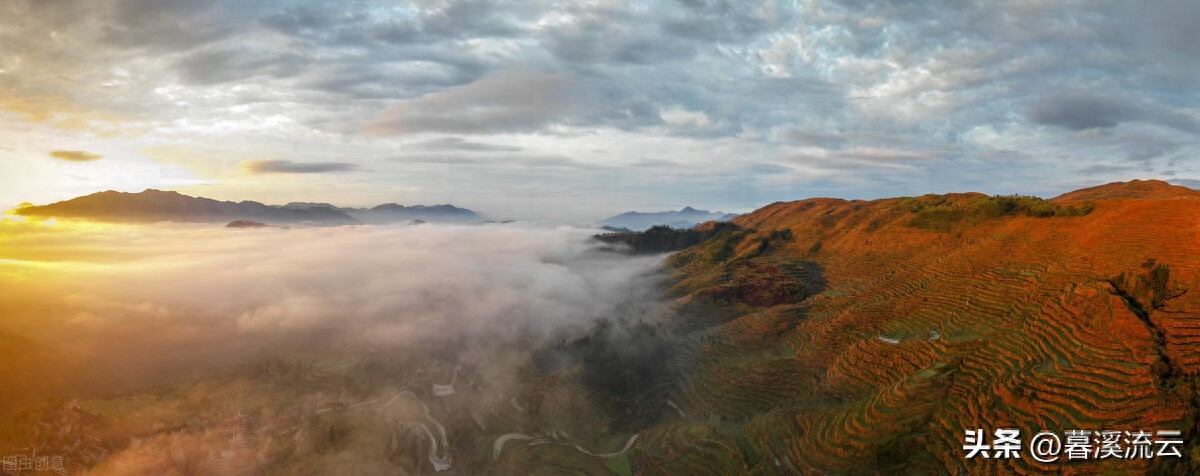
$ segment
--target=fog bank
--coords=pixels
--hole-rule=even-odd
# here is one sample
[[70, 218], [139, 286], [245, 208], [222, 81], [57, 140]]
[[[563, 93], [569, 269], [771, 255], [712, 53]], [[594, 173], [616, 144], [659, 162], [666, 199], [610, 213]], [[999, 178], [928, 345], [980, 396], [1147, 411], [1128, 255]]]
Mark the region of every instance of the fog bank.
[[488, 346], [520, 342], [527, 347], [619, 314], [641, 313], [654, 302], [659, 257], [630, 257], [598, 250], [587, 229], [508, 226], [368, 226], [301, 228], [228, 229], [206, 225], [167, 224], [148, 226], [49, 225], [0, 220], [0, 315], [0, 332], [27, 337], [57, 353], [105, 370], [93, 381], [125, 387], [231, 364], [276, 349], [318, 348], [336, 345], [374, 346], [445, 345]]

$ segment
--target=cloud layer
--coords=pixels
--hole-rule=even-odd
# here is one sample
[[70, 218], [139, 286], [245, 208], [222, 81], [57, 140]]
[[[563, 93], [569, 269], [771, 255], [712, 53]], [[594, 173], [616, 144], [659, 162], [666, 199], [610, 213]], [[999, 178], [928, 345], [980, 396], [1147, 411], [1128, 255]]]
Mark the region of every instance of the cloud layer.
[[65, 150], [56, 150], [50, 152], [49, 155], [54, 158], [71, 162], [85, 162], [97, 160], [103, 157], [100, 155], [83, 151]]
[[528, 73], [506, 73], [485, 78], [467, 85], [429, 94], [390, 106], [374, 121], [367, 125], [366, 132], [380, 135], [437, 132], [468, 134], [537, 130], [553, 120], [566, 109], [563, 88], [564, 78]]
[[250, 174], [268, 174], [272, 173], [307, 174], [350, 171], [358, 168], [358, 164], [341, 162], [297, 162], [288, 160], [268, 159], [246, 161], [241, 164], [243, 171]]
[[655, 299], [653, 282], [660, 258], [629, 258], [595, 250], [583, 230], [488, 226], [359, 227], [231, 230], [218, 227], [152, 227], [71, 228], [69, 223], [52, 227], [28, 222], [0, 221], [5, 253], [0, 263], [0, 281], [7, 291], [0, 304], [6, 319], [0, 331], [30, 337], [68, 355], [85, 356], [114, 385], [130, 385], [167, 377], [178, 378], [181, 372], [231, 364], [252, 356], [300, 345], [316, 350], [342, 344], [392, 347], [443, 342], [482, 348], [543, 341], [629, 311], [631, 304], [648, 305]]

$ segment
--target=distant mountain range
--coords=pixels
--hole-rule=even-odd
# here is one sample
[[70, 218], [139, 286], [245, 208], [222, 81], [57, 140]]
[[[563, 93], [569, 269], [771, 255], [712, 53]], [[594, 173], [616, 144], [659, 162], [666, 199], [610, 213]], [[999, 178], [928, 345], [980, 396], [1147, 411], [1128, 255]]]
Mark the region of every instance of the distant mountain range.
[[273, 224], [295, 224], [304, 223], [324, 225], [405, 223], [417, 220], [434, 223], [478, 223], [484, 221], [482, 217], [470, 210], [449, 205], [422, 205], [406, 206], [390, 203], [370, 208], [344, 208], [325, 203], [294, 202], [280, 206], [251, 201], [232, 202], [185, 195], [175, 192], [149, 189], [138, 193], [107, 191], [41, 206], [27, 206], [16, 209], [14, 213], [24, 216], [76, 218], [114, 222], [227, 222], [240, 220]]
[[698, 224], [710, 221], [727, 221], [739, 215], [720, 212], [713, 212], [686, 207], [678, 211], [652, 212], [640, 212], [632, 211], [604, 219], [597, 224], [603, 227], [614, 230], [624, 229], [632, 231], [642, 231], [657, 225], [666, 225], [675, 228], [690, 228]]

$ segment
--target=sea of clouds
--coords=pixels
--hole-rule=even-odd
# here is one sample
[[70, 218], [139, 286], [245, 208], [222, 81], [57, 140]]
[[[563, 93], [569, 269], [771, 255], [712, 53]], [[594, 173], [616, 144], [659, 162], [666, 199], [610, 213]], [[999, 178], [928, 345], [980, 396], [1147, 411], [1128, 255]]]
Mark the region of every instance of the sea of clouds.
[[592, 230], [514, 225], [451, 226], [365, 226], [234, 229], [198, 224], [111, 226], [36, 223], [0, 220], [0, 332], [29, 338], [60, 353], [84, 360], [117, 388], [145, 384], [239, 363], [277, 350], [336, 346], [419, 345], [441, 342], [495, 347], [520, 342], [527, 348], [587, 327], [599, 319], [646, 312], [657, 298], [662, 256], [635, 257], [604, 250], [589, 238]]

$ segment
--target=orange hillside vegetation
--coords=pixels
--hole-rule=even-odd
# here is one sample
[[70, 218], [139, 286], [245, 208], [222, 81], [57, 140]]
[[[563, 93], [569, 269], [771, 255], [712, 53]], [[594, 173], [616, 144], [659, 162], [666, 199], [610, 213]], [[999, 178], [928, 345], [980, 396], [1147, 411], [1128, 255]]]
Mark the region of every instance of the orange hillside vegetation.
[[742, 227], [672, 256], [673, 328], [689, 336], [695, 347], [691, 375], [678, 405], [691, 418], [706, 419], [709, 433], [729, 435], [724, 444], [685, 445], [678, 428], [662, 426], [644, 441], [652, 448], [633, 460], [640, 471], [690, 471], [706, 467], [704, 461], [727, 461], [729, 470], [774, 473], [782, 470], [817, 473], [899, 469], [923, 474], [1064, 472], [1070, 474], [1193, 468], [1191, 458], [1087, 461], [1041, 464], [1026, 456], [1021, 459], [964, 459], [965, 429], [1020, 428], [1024, 442], [1041, 430], [1182, 430], [1192, 450], [1200, 400], [1200, 293], [1187, 291], [1200, 288], [1200, 192], [1155, 181], [1135, 181], [1084, 189], [1047, 201], [1030, 197], [992, 197], [970, 193], [864, 201], [815, 199], [773, 204], [732, 221]]

